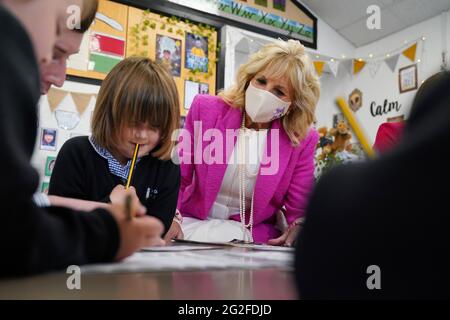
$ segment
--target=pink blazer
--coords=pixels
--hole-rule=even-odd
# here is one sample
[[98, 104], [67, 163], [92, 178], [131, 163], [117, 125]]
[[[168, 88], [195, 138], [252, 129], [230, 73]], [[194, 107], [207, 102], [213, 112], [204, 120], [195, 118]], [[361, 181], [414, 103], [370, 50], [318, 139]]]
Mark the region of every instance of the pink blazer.
[[[254, 195], [254, 218], [253, 237], [256, 242], [263, 242], [279, 236], [280, 232], [275, 228], [276, 218], [276, 212], [284, 206], [286, 210], [286, 217], [288, 224], [292, 223], [295, 219], [304, 216], [307, 203], [314, 181], [314, 152], [319, 137], [316, 131], [312, 129], [298, 147], [293, 147], [288, 136], [282, 128], [280, 120], [274, 120], [271, 129], [279, 129], [279, 145], [278, 170], [272, 175], [258, 175], [255, 186]], [[194, 157], [195, 147], [202, 155], [212, 149], [207, 138], [195, 137], [194, 122], [201, 122], [203, 134], [209, 129], [216, 128], [222, 133], [225, 140], [226, 129], [240, 129], [242, 116], [240, 110], [229, 106], [220, 97], [205, 95], [197, 95], [194, 99], [186, 119], [184, 129], [188, 131], [190, 140], [183, 142], [190, 144], [191, 150], [179, 152], [183, 159], [191, 159], [191, 164], [181, 161], [181, 183], [178, 201], [178, 208], [183, 216], [192, 217], [203, 220], [207, 218], [210, 210], [219, 192], [227, 166], [225, 161], [221, 164], [207, 164], [203, 159], [200, 164], [195, 164]], [[270, 157], [272, 149], [271, 142], [271, 132], [270, 130], [267, 139], [266, 151]], [[239, 213], [230, 217], [234, 220], [240, 221]], [[235, 137], [233, 143], [229, 143], [229, 148], [234, 148], [237, 139]], [[224, 150], [222, 156], [231, 155], [231, 152]], [[222, 145], [227, 145], [224, 140]]]

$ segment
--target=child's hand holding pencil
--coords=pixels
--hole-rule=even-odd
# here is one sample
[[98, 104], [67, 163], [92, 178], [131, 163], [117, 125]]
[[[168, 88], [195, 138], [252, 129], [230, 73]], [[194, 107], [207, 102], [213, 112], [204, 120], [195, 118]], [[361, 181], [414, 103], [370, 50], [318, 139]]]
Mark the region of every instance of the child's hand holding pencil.
[[130, 210], [132, 209], [134, 215], [137, 216], [146, 215], [146, 207], [141, 204], [134, 187], [130, 187], [127, 191], [124, 185], [117, 185], [112, 191], [109, 197], [112, 204], [125, 204], [125, 209], [127, 208], [126, 204], [127, 200], [126, 201], [127, 197], [131, 198], [130, 205], [131, 205]]
[[142, 206], [130, 190], [124, 192], [123, 202], [114, 204], [111, 205], [110, 210], [118, 226], [120, 237], [119, 248], [116, 254], [116, 260], [121, 260], [144, 247], [155, 246], [161, 246], [165, 245], [165, 241], [161, 237], [164, 230], [162, 222], [156, 218], [147, 215], [143, 212], [135, 209], [139, 206]]

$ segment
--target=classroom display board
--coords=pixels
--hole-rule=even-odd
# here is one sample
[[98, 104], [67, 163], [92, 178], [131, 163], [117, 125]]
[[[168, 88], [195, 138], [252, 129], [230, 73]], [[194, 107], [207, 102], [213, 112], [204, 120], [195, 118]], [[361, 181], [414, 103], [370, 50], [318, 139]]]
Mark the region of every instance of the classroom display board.
[[79, 53], [70, 57], [68, 61], [67, 70], [67, 74], [82, 77], [103, 80], [111, 69], [126, 56], [126, 48], [128, 21], [128, 6], [110, 1], [99, 1], [99, 10], [93, 23], [89, 30], [84, 34]]
[[84, 35], [80, 52], [69, 59], [67, 73], [74, 76], [103, 80], [112, 68], [124, 58], [132, 56], [146, 56], [167, 66], [174, 78], [180, 97], [180, 113], [184, 117], [195, 95], [208, 93], [214, 94], [216, 90], [217, 36], [217, 31], [208, 26], [195, 24], [187, 20], [182, 21], [174, 17], [163, 16], [111, 1], [100, 0], [99, 11], [93, 24], [88, 32]]
[[231, 26], [235, 22], [250, 25], [259, 29], [276, 33], [294, 39], [301, 40], [304, 45], [316, 49], [317, 47], [317, 19], [307, 8], [303, 6], [299, 0], [199, 0], [166, 0], [168, 1], [200, 11], [219, 16], [228, 20]]

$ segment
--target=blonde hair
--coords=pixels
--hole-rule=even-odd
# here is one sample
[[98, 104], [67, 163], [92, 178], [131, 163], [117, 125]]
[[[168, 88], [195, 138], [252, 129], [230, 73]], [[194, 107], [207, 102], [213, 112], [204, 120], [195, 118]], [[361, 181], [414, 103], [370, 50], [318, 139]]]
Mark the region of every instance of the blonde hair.
[[281, 122], [284, 130], [289, 137], [294, 146], [298, 146], [301, 140], [305, 138], [311, 125], [315, 120], [315, 110], [320, 94], [320, 84], [311, 60], [305, 52], [304, 46], [298, 41], [292, 40], [285, 41], [281, 40], [277, 40], [273, 42], [265, 45], [256, 53], [251, 55], [248, 62], [240, 66], [237, 73], [236, 82], [229, 88], [219, 93], [219, 96], [227, 103], [233, 107], [243, 109], [245, 105], [245, 92], [251, 80], [260, 72], [265, 71], [275, 78], [281, 78], [286, 76], [290, 84], [293, 94], [291, 106], [288, 113], [281, 118]]
[[160, 130], [160, 142], [152, 155], [162, 160], [169, 160], [175, 143], [171, 139], [171, 133], [179, 127], [180, 115], [178, 92], [174, 81], [169, 71], [163, 66], [147, 58], [132, 57], [124, 60], [115, 66], [102, 83], [94, 111], [91, 125], [92, 129], [92, 135], [96, 142], [108, 150], [115, 150], [120, 134], [125, 126], [132, 126], [137, 123], [147, 123], [151, 127]]

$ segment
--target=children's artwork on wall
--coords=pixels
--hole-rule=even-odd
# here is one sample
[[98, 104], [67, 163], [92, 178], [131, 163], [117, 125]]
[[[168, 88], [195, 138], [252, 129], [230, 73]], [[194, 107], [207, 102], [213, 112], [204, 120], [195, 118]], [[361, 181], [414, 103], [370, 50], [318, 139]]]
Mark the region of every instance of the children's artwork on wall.
[[100, 0], [99, 7], [94, 21], [89, 29], [84, 35], [81, 44], [79, 53], [71, 56], [68, 60], [67, 67], [67, 73], [71, 75], [96, 79], [103, 80], [112, 68], [125, 57], [126, 52], [127, 34], [128, 16], [129, 6], [118, 3], [114, 1], [104, 0]]
[[42, 128], [41, 130], [40, 149], [43, 150], [56, 151], [57, 147], [57, 129], [47, 128]]
[[90, 55], [88, 67], [88, 70], [106, 74], [110, 72], [124, 57], [125, 53], [125, 39], [105, 34], [97, 33], [93, 33], [90, 38]]
[[185, 95], [184, 106], [185, 110], [189, 110], [193, 100], [197, 94], [208, 94], [209, 92], [209, 85], [206, 83], [192, 82], [194, 81], [185, 80]]
[[56, 110], [55, 113], [55, 117], [57, 121], [58, 127], [65, 130], [72, 130], [78, 125], [80, 121], [80, 117], [78, 113], [60, 110]]
[[350, 95], [349, 96], [349, 105], [353, 112], [356, 112], [361, 108], [362, 104], [362, 92], [358, 89], [354, 89]]
[[415, 64], [399, 69], [399, 87], [400, 93], [403, 93], [415, 90], [418, 88], [417, 69], [417, 65]]
[[157, 34], [156, 37], [156, 61], [161, 63], [167, 67], [171, 72], [173, 76], [179, 77], [181, 73], [181, 53], [182, 41], [171, 37], [161, 35]]
[[191, 33], [186, 33], [186, 37], [185, 44], [186, 42], [185, 59], [185, 68], [193, 70], [197, 70], [201, 72], [208, 73], [208, 38]]
[[286, 0], [273, 0], [273, 8], [279, 10], [283, 12], [285, 12], [286, 4]]
[[46, 161], [45, 170], [45, 176], [51, 176], [56, 160], [56, 157], [52, 156], [48, 156]]
[[262, 6], [267, 7], [268, 1], [266, 0], [255, 0], [255, 4], [258, 5]]
[[49, 182], [43, 182], [41, 188], [41, 192], [48, 195], [49, 186]]

